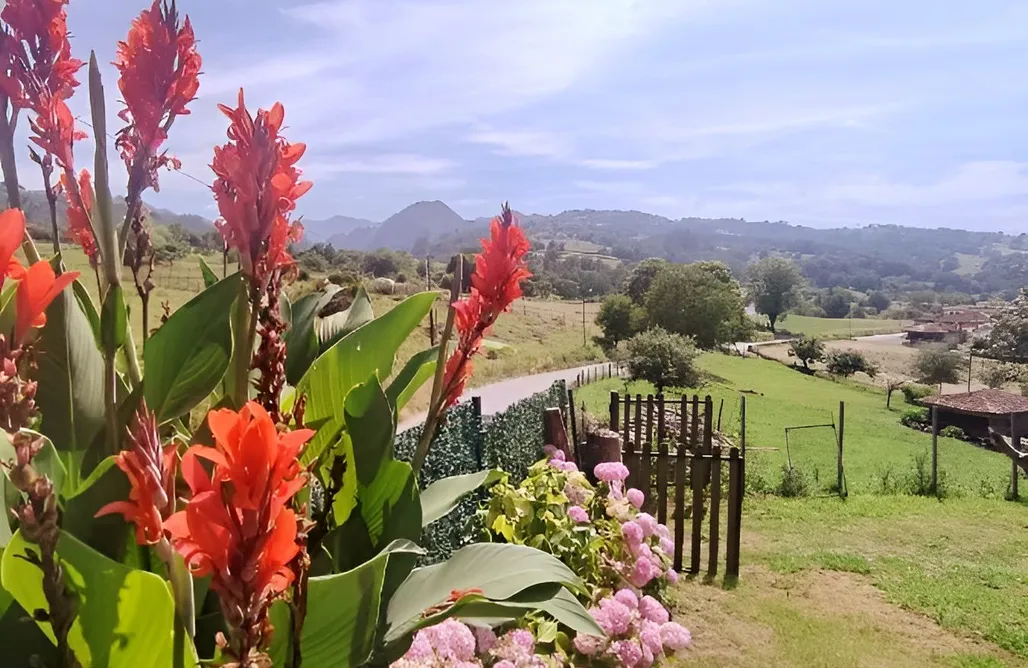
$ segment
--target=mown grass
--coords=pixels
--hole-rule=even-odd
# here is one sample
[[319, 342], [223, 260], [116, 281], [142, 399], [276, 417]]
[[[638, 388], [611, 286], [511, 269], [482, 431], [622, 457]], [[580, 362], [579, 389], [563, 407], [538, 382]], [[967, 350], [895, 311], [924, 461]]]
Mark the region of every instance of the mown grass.
[[[744, 521], [743, 573], [738, 588], [726, 593], [691, 581], [678, 587], [679, 617], [698, 630], [696, 657], [683, 657], [679, 665], [720, 666], [924, 666], [1028, 666], [1028, 544], [1023, 506], [998, 500], [976, 499], [938, 500], [903, 496], [861, 496], [848, 499], [746, 499]], [[873, 584], [883, 596], [876, 596], [865, 584]], [[825, 572], [851, 574], [826, 577]]]
[[[830, 427], [791, 432], [787, 452], [784, 427], [838, 423], [839, 402], [845, 402], [844, 458], [846, 487], [851, 494], [905, 492], [916, 472], [916, 458], [926, 458], [931, 446], [930, 435], [901, 426], [899, 419], [906, 407], [898, 394], [893, 396], [893, 409], [885, 409], [885, 391], [856, 383], [812, 377], [773, 361], [706, 353], [697, 360], [709, 379], [702, 387], [686, 390], [712, 396], [716, 412], [723, 400], [722, 432], [738, 438], [740, 393], [747, 393], [747, 476], [751, 489], [772, 489], [780, 483], [783, 467], [790, 459], [812, 489], [825, 494], [837, 478], [835, 433]], [[954, 439], [939, 438], [939, 465], [942, 490], [948, 495], [1002, 498], [1008, 490], [1011, 466], [1006, 456]], [[610, 391], [650, 394], [654, 388], [647, 383], [613, 379], [590, 385], [576, 392], [576, 402], [584, 401], [589, 411], [605, 418], [608, 413]], [[678, 397], [681, 390], [667, 393]]]
[[824, 318], [796, 315], [789, 315], [786, 319], [779, 322], [777, 328], [780, 333], [788, 333], [792, 335], [815, 336], [821, 338], [846, 338], [876, 334], [901, 332], [903, 322], [896, 320], [872, 319], [850, 319]]

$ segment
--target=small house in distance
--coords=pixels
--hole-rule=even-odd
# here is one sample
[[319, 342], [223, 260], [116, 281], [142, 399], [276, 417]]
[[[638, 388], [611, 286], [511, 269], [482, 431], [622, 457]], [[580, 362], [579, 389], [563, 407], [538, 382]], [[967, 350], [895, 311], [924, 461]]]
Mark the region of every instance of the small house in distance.
[[1028, 434], [1028, 397], [1003, 391], [998, 389], [985, 389], [966, 393], [930, 396], [920, 401], [923, 405], [936, 409], [939, 430], [949, 426], [959, 427], [968, 437], [984, 440], [989, 438], [990, 429], [1005, 436], [1013, 437], [1012, 426], [1017, 435]]
[[917, 345], [929, 343], [961, 343], [963, 334], [960, 330], [953, 326], [945, 324], [931, 322], [914, 325], [904, 330], [905, 342], [909, 345]]

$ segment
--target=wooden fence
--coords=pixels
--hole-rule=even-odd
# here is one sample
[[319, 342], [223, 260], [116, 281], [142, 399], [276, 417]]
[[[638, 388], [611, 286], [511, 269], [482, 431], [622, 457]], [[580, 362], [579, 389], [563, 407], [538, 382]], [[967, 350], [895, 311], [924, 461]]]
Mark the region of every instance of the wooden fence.
[[[713, 402], [710, 396], [682, 397], [681, 401], [666, 401], [663, 396], [621, 395], [612, 391], [610, 399], [610, 429], [622, 435], [623, 459], [630, 472], [628, 485], [644, 491], [644, 509], [654, 514], [661, 523], [668, 524], [669, 514], [673, 523], [674, 569], [683, 572], [687, 540], [689, 547], [688, 573], [696, 575], [702, 571], [704, 522], [707, 521], [707, 575], [716, 577], [723, 540], [726, 579], [736, 579], [739, 574], [742, 507], [744, 492], [745, 461], [744, 452], [715, 431]], [[723, 517], [722, 504], [727, 504]]]

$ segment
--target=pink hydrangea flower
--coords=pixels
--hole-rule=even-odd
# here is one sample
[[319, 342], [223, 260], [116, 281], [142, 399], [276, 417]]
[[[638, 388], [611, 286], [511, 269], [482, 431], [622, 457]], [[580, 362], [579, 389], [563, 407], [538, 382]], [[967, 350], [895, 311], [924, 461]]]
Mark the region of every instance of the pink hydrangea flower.
[[563, 461], [567, 460], [564, 451], [555, 448], [551, 456], [551, 460]]
[[626, 496], [629, 501], [636, 509], [640, 509], [644, 502], [644, 493], [640, 490], [635, 488], [631, 488], [627, 491]]
[[589, 517], [587, 512], [580, 506], [575, 505], [568, 508], [567, 515], [573, 521], [577, 523], [585, 523], [589, 522]]
[[663, 651], [663, 642], [660, 631], [660, 625], [648, 620], [644, 620], [640, 634], [640, 638], [643, 648], [651, 653], [651, 655], [661, 655]]
[[674, 585], [678, 583], [679, 577], [677, 572], [673, 569], [669, 569], [665, 575], [670, 585]]
[[550, 467], [565, 473], [573, 473], [578, 471], [577, 465], [574, 462], [570, 462], [559, 459], [551, 459], [548, 463]]
[[605, 462], [597, 465], [594, 470], [594, 474], [598, 480], [606, 482], [623, 481], [628, 477], [629, 472], [626, 466], [620, 462]]
[[480, 654], [486, 653], [490, 651], [497, 641], [497, 637], [491, 628], [474, 626], [473, 631], [476, 639], [477, 649]]
[[644, 619], [657, 624], [663, 624], [668, 622], [670, 618], [668, 613], [661, 603], [651, 596], [647, 595], [642, 597], [639, 602], [639, 612]]
[[607, 598], [600, 602], [601, 609], [604, 614], [596, 620], [607, 634], [611, 636], [617, 636], [625, 633], [628, 629], [632, 621], [632, 610], [619, 601], [613, 598]]
[[560, 452], [557, 447], [551, 444], [548, 444], [543, 446], [543, 451], [547, 458], [553, 458], [557, 452]]
[[517, 668], [516, 664], [508, 660], [505, 659], [493, 664], [493, 668]]
[[607, 639], [602, 637], [583, 634], [578, 634], [574, 639], [574, 645], [577, 651], [587, 656], [594, 656], [599, 654], [607, 649]]
[[664, 554], [669, 556], [673, 554], [674, 550], [674, 543], [669, 538], [661, 537], [659, 540], [659, 546], [661, 550]]
[[635, 563], [632, 571], [627, 578], [630, 584], [636, 587], [641, 588], [645, 586], [655, 578], [660, 576], [662, 571], [650, 558], [640, 558]]
[[642, 650], [640, 645], [634, 640], [618, 640], [612, 644], [612, 650], [621, 662], [627, 668], [636, 668], [642, 657]]
[[647, 513], [640, 513], [635, 517], [635, 521], [642, 527], [645, 538], [655, 535], [657, 532], [657, 528], [658, 524], [655, 518], [651, 515]]
[[615, 593], [614, 598], [621, 603], [630, 609], [634, 610], [638, 608], [639, 604], [639, 599], [635, 592], [630, 589], [621, 589]]
[[692, 639], [689, 631], [680, 625], [674, 622], [668, 622], [661, 625], [660, 630], [661, 637], [664, 648], [672, 652], [676, 652], [689, 647]]
[[642, 528], [636, 521], [630, 521], [623, 524], [621, 529], [622, 536], [629, 546], [639, 545], [643, 539], [644, 533]]
[[430, 642], [438, 655], [443, 658], [464, 661], [474, 659], [476, 643], [475, 637], [471, 630], [464, 624], [453, 619], [448, 619], [439, 624], [425, 629]]

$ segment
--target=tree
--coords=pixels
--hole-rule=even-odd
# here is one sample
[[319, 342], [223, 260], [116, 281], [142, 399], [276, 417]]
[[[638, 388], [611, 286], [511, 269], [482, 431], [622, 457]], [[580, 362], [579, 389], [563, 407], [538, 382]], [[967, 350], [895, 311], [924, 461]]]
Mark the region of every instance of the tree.
[[616, 348], [619, 343], [632, 337], [636, 332], [635, 328], [639, 321], [638, 308], [627, 295], [610, 295], [603, 302], [596, 318], [597, 323], [603, 332], [600, 342], [602, 347], [609, 349]]
[[642, 304], [645, 295], [649, 290], [654, 279], [660, 272], [671, 265], [666, 260], [655, 258], [649, 258], [641, 262], [632, 269], [626, 280], [624, 291], [635, 303]]
[[960, 382], [963, 359], [958, 353], [935, 347], [926, 347], [920, 349], [914, 359], [912, 371], [919, 382], [930, 385], [940, 385], [944, 383], [955, 383]]
[[666, 387], [688, 387], [696, 385], [699, 377], [694, 365], [697, 349], [692, 339], [678, 334], [669, 332], [658, 326], [636, 335], [628, 341], [628, 365], [630, 376], [633, 380], [646, 380], [653, 384], [660, 395]]
[[880, 291], [872, 291], [868, 296], [867, 301], [867, 305], [875, 309], [880, 313], [888, 309], [891, 304], [890, 300], [884, 292]]
[[878, 367], [861, 353], [853, 350], [845, 350], [830, 352], [826, 358], [826, 366], [829, 373], [834, 376], [848, 377], [860, 372], [866, 373], [869, 377], [874, 378], [878, 371]]
[[1019, 380], [1018, 370], [1012, 365], [1000, 362], [991, 362], [984, 365], [977, 374], [979, 379], [983, 383], [990, 388], [1000, 388], [1008, 382]]
[[1022, 289], [1020, 293], [1007, 308], [998, 315], [991, 331], [983, 346], [983, 355], [1006, 362], [1028, 363], [1028, 291]]
[[792, 350], [797, 358], [802, 362], [805, 370], [810, 370], [809, 364], [823, 359], [825, 351], [824, 345], [818, 338], [812, 337], [802, 336], [792, 341], [791, 346]]
[[721, 263], [704, 262], [687, 265], [672, 265], [658, 273], [644, 299], [648, 322], [672, 332], [694, 337], [698, 347], [710, 349], [731, 341], [744, 330], [747, 318], [739, 285], [732, 277], [726, 266]]
[[746, 276], [747, 297], [752, 301], [757, 312], [768, 317], [770, 331], [774, 335], [776, 322], [784, 318], [787, 311], [799, 303], [799, 289], [803, 282], [803, 277], [798, 267], [790, 260], [780, 257], [766, 257], [748, 265]]
[[832, 288], [822, 297], [821, 306], [828, 318], [844, 318], [849, 314], [851, 301], [847, 292], [836, 288]]

